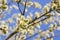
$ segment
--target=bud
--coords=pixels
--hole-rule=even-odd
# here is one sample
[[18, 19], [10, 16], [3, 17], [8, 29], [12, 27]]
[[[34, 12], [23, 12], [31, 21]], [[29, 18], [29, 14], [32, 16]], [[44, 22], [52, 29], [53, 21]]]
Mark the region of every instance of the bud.
[[34, 14], [35, 18], [38, 18], [40, 16], [39, 12], [35, 12], [35, 16]]
[[33, 3], [35, 4], [33, 4], [35, 8], [39, 8], [40, 10], [41, 6], [39, 3], [35, 2]]

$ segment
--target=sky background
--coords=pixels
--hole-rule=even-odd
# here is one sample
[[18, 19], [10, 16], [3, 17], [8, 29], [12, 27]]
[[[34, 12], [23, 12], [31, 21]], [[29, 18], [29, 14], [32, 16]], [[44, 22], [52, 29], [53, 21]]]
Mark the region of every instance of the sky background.
[[[36, 11], [40, 12], [41, 10], [44, 6], [45, 5], [50, 2], [51, 0], [35, 0], [36, 2], [39, 2], [42, 5], [42, 8], [41, 9], [37, 9], [32, 7], [31, 8], [29, 8], [28, 12], [27, 12], [28, 14], [25, 14], [26, 17], [29, 14], [30, 10], [33, 13]], [[6, 16], [0, 20], [6, 20], [12, 16], [14, 13], [19, 13], [19, 11], [15, 9], [12, 9], [11, 13], [9, 15], [7, 11]], [[43, 24], [43, 25], [41, 25], [43, 27], [41, 28], [43, 30], [44, 28], [47, 28], [49, 26], [49, 24], [48, 25], [45, 25]], [[60, 39], [60, 36], [54, 37], [54, 40], [59, 40]], [[0, 36], [0, 40], [4, 40], [5, 36]], [[60, 31], [54, 31], [55, 34], [57, 34], [60, 33]], [[33, 40], [36, 36], [35, 36], [29, 39], [29, 40]], [[13, 26], [13, 24], [9, 24], [9, 26]], [[34, 0], [31, 0], [31, 1], [34, 1]], [[10, 0], [8, 2], [10, 2]], [[14, 2], [13, 4], [15, 4]], [[33, 12], [31, 10], [33, 10]], [[14, 22], [16, 22], [15, 20]], [[17, 4], [16, 5], [17, 5]], [[21, 8], [22, 8], [22, 7]], [[23, 9], [22, 9], [23, 10]], [[15, 25], [15, 24], [14, 24]]]

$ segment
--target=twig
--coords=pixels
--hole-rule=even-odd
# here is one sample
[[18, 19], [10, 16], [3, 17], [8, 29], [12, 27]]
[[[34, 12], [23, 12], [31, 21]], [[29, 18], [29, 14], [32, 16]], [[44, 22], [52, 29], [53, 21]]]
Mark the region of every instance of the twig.
[[19, 3], [17, 3], [20, 13], [22, 14], [22, 11], [21, 11]]
[[7, 40], [13, 36], [15, 34], [19, 32], [15, 31], [9, 35], [5, 40]]
[[26, 2], [27, 4], [27, 0], [25, 2], [25, 4], [24, 9], [22, 15], [26, 14], [25, 13], [25, 10], [27, 5]]
[[[46, 18], [45, 18], [35, 23], [36, 22], [34, 22], [29, 25], [28, 25], [27, 29], [28, 28], [33, 25], [37, 23], [41, 22], [47, 19], [48, 19], [48, 17]], [[50, 18], [51, 17], [49, 17], [49, 18]]]
[[29, 24], [35, 21], [44, 16], [54, 10], [50, 9], [50, 10], [39, 17], [34, 19], [30, 22], [27, 24]]

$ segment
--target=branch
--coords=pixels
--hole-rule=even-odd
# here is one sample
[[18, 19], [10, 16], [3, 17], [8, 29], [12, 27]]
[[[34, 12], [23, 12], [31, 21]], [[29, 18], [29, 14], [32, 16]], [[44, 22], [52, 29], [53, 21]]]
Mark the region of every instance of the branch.
[[26, 2], [27, 4], [27, 0], [25, 2], [25, 4], [24, 9], [22, 15], [26, 14], [25, 13], [25, 10], [27, 5]]
[[[40, 22], [45, 20], [49, 18], [50, 18], [50, 16], [48, 17], [47, 15], [47, 18], [45, 18], [39, 21], [28, 26], [28, 28], [33, 25]], [[40, 32], [39, 32], [35, 34], [34, 35], [27, 38], [24, 40], [27, 40], [39, 34]], [[42, 32], [46, 30], [45, 28], [43, 31], [40, 31]]]
[[5, 40], [7, 40], [13, 36], [15, 34], [19, 32], [15, 31], [9, 35]]
[[28, 24], [32, 23], [40, 18], [44, 16], [54, 10], [50, 9], [49, 12], [47, 12], [39, 17], [34, 19], [30, 22]]
[[[28, 27], [26, 27], [28, 28], [33, 25], [42, 21], [46, 20], [47, 18], [41, 20], [35, 23], [33, 22], [40, 18], [44, 16], [52, 11], [54, 11], [50, 9], [50, 11], [42, 15], [38, 18], [34, 19], [34, 20], [28, 23]], [[13, 36], [15, 34], [19, 32], [15, 31], [9, 35], [6, 39], [7, 40]], [[19, 4], [18, 5], [19, 7]], [[23, 27], [23, 29], [24, 29], [24, 28]], [[25, 29], [26, 29], [26, 28], [25, 28]]]
[[51, 17], [52, 16], [51, 14], [48, 18], [48, 16], [45, 18], [37, 22], [32, 22], [34, 23], [29, 24], [27, 28], [28, 28], [33, 25], [37, 23], [41, 22]]

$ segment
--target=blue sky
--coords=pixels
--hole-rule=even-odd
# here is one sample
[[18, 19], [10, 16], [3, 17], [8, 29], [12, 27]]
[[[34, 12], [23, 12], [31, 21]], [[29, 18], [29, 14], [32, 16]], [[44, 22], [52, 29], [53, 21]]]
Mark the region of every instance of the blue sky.
[[[50, 2], [51, 0], [35, 0], [36, 2], [39, 2], [42, 5], [42, 9], [44, 6], [45, 5]], [[6, 17], [1, 20], [5, 20], [12, 16], [14, 13], [18, 13], [20, 11], [14, 10], [14, 9], [11, 11], [11, 14], [7, 14]], [[41, 11], [41, 9], [34, 9], [32, 8], [34, 11], [33, 13], [36, 11], [40, 12]], [[54, 37], [54, 40], [59, 40], [60, 39], [60, 36]], [[42, 27], [41, 29], [47, 28], [47, 27], [45, 27], [45, 26], [48, 26], [49, 24], [48, 25], [44, 25], [45, 24], [41, 25]], [[60, 31], [54, 31], [56, 35], [57, 34], [60, 33]], [[4, 40], [5, 36], [1, 36], [2, 40]], [[29, 13], [29, 11], [31, 11], [31, 7], [27, 13]], [[30, 40], [33, 40], [33, 39], [35, 36], [30, 39]], [[27, 16], [28, 14], [24, 15]], [[11, 26], [12, 24], [10, 24]], [[34, 0], [31, 0], [34, 1]], [[9, 1], [8, 1], [9, 2]], [[22, 7], [21, 7], [22, 8]], [[44, 26], [43, 26], [44, 25]], [[0, 40], [1, 40], [1, 39]]]

